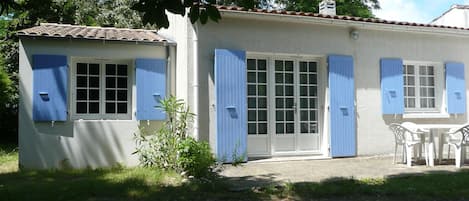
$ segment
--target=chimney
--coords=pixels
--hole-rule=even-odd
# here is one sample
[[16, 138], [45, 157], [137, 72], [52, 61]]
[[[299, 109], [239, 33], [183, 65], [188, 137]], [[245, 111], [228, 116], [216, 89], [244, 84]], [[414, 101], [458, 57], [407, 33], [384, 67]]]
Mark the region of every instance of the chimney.
[[335, 0], [324, 0], [319, 3], [319, 14], [328, 15], [336, 15], [336, 4]]

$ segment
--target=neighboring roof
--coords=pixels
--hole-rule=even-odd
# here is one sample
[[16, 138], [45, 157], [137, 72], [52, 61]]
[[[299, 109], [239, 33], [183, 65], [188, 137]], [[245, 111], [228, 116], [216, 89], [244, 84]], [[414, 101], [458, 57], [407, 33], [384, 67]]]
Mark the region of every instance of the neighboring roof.
[[218, 6], [218, 9], [222, 11], [243, 12], [263, 14], [284, 15], [309, 17], [314, 18], [331, 19], [349, 21], [361, 22], [381, 24], [399, 25], [406, 26], [425, 27], [429, 27], [447, 29], [469, 30], [465, 28], [459, 27], [439, 25], [429, 24], [410, 22], [404, 22], [387, 20], [376, 18], [367, 18], [346, 16], [336, 15], [327, 15], [315, 13], [301, 12], [291, 11], [277, 10], [255, 9], [257, 8], [251, 9], [247, 9], [242, 7], [232, 6]]
[[119, 28], [107, 27], [101, 27], [83, 26], [66, 24], [46, 23], [41, 23], [40, 26], [36, 26], [31, 28], [21, 30], [16, 33], [20, 36], [38, 37], [57, 38], [87, 39], [95, 40], [118, 41], [142, 42], [151, 43], [165, 43], [169, 41], [161, 36], [154, 30], [132, 29]]
[[432, 23], [436, 21], [454, 9], [469, 9], [469, 5], [465, 5], [453, 4], [450, 9], [449, 9], [436, 18], [431, 21], [430, 23]]

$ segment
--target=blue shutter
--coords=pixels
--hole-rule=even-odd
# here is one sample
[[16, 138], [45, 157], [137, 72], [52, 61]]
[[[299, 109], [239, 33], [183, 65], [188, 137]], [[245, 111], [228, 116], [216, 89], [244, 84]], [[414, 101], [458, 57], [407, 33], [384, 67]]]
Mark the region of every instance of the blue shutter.
[[166, 95], [166, 60], [162, 59], [136, 59], [136, 77], [137, 99], [137, 107], [136, 116], [137, 120], [165, 120], [166, 114], [160, 109], [156, 107], [160, 105], [160, 100], [164, 99]]
[[464, 75], [464, 64], [460, 63], [448, 62], [446, 65], [446, 82], [447, 104], [447, 110], [449, 114], [462, 114], [466, 113], [466, 85]]
[[403, 68], [403, 63], [402, 59], [390, 58], [384, 58], [380, 60], [381, 74], [381, 88], [382, 106], [382, 110], [383, 114], [404, 114], [404, 97]]
[[233, 162], [233, 155], [240, 157], [245, 156], [244, 160], [247, 160], [247, 102], [246, 97], [247, 93], [246, 68], [246, 56], [244, 51], [233, 50], [215, 49], [215, 64], [214, 68], [215, 74], [216, 100], [216, 113], [217, 127], [216, 131], [217, 139], [217, 156], [218, 160], [226, 162]]
[[339, 157], [356, 156], [356, 140], [355, 117], [354, 90], [355, 92], [354, 83], [354, 67], [352, 56], [333, 55], [328, 56], [329, 72], [330, 108], [330, 124], [331, 146], [331, 157]]
[[68, 79], [68, 72], [67, 57], [60, 55], [33, 55], [33, 121], [67, 121], [67, 101]]

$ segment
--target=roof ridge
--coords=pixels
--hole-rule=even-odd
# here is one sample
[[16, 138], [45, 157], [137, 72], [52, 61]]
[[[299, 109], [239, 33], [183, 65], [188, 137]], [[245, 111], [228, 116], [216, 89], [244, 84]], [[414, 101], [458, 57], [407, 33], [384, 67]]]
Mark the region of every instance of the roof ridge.
[[150, 29], [146, 29], [138, 28], [139, 29], [131, 28], [126, 28], [108, 27], [96, 26], [78, 25], [70, 24], [52, 23], [40, 23], [40, 26], [58, 26], [71, 27], [84, 28], [88, 28], [105, 29], [109, 29], [122, 30], [139, 31], [157, 32], [157, 30]]

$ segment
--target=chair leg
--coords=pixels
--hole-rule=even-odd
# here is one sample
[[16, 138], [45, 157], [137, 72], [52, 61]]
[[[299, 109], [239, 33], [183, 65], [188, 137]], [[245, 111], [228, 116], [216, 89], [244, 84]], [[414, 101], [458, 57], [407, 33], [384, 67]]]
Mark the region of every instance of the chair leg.
[[462, 151], [461, 146], [454, 145], [455, 149], [455, 166], [459, 168], [460, 168], [462, 164], [461, 163], [462, 155]]
[[406, 157], [407, 157], [406, 152], [407, 154], [406, 147], [405, 145], [401, 146], [403, 147], [402, 156], [402, 163], [406, 164], [405, 163], [407, 162]]
[[415, 150], [411, 149], [414, 147], [410, 146], [407, 146], [406, 149], [407, 154], [406, 152], [407, 162], [407, 166], [410, 167], [412, 166], [412, 159], [413, 151]]
[[396, 163], [397, 149], [398, 145], [396, 142], [395, 147], [394, 152], [395, 150], [394, 157], [393, 164], [397, 164]]

